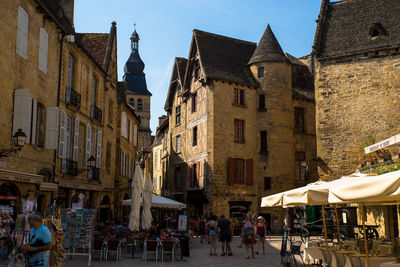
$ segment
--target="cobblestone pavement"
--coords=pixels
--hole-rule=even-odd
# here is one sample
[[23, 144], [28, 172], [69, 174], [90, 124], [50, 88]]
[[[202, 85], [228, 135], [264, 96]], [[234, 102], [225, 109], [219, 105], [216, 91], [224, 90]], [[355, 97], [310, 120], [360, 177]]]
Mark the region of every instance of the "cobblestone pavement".
[[[191, 257], [184, 258], [184, 261], [175, 261], [173, 264], [170, 260], [170, 256], [165, 256], [169, 259], [163, 263], [154, 261], [154, 260], [145, 262], [140, 259], [131, 259], [123, 258], [119, 261], [112, 260], [99, 262], [98, 259], [93, 260], [91, 266], [97, 267], [100, 266], [116, 266], [120, 267], [135, 266], [211, 266], [215, 267], [222, 266], [259, 266], [280, 267], [280, 255], [281, 237], [271, 237], [271, 241], [267, 240], [266, 255], [258, 255], [253, 259], [245, 259], [246, 255], [245, 248], [238, 248], [240, 241], [240, 237], [234, 237], [232, 244], [233, 256], [220, 256], [221, 252], [220, 242], [218, 243], [217, 250], [218, 256], [209, 256], [209, 245], [206, 243], [201, 244], [198, 238], [193, 238], [190, 245], [190, 249]], [[81, 257], [65, 262], [64, 266], [79, 267], [87, 266], [87, 258]], [[299, 263], [300, 258], [297, 258]]]

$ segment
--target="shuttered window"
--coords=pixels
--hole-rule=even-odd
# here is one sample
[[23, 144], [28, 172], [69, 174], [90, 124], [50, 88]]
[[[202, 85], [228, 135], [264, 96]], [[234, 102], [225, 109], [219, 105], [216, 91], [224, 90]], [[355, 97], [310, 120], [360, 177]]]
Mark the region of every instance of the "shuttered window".
[[99, 168], [101, 167], [102, 153], [102, 131], [97, 131], [97, 142], [96, 153], [96, 167]]
[[18, 89], [14, 91], [14, 99], [13, 122], [13, 136], [20, 128], [26, 135], [26, 142], [30, 144], [31, 136], [31, 128], [32, 106], [32, 99], [30, 95], [30, 89]]
[[48, 53], [48, 34], [46, 30], [42, 28], [40, 28], [39, 47], [39, 63], [38, 67], [43, 73], [47, 74]]
[[58, 107], [50, 107], [46, 109], [46, 117], [45, 138], [45, 148], [48, 149], [55, 149], [57, 148], [58, 138]]
[[89, 166], [88, 161], [91, 155], [91, 131], [92, 133], [91, 127], [90, 125], [86, 125], [86, 156], [85, 160], [87, 166], [88, 164]]
[[28, 29], [29, 17], [26, 11], [22, 7], [18, 6], [18, 14], [17, 31], [16, 50], [17, 54], [18, 54], [25, 59], [27, 59], [28, 38]]
[[66, 159], [70, 159], [71, 151], [71, 144], [72, 122], [70, 117], [68, 116], [66, 116], [65, 133], [65, 157]]
[[254, 183], [253, 175], [254, 175], [253, 171], [254, 167], [253, 160], [251, 159], [246, 160], [244, 159], [234, 158], [230, 158], [228, 162], [228, 183], [229, 185], [240, 184], [253, 185]]
[[91, 127], [90, 137], [91, 135], [90, 139], [91, 137], [90, 144], [90, 156], [93, 156], [94, 158], [95, 154], [95, 132]]
[[73, 161], [78, 161], [79, 155], [79, 134], [80, 126], [79, 128], [80, 123], [80, 119], [79, 118], [75, 118], [74, 127], [74, 131], [73, 148]]
[[66, 150], [65, 144], [66, 126], [66, 114], [64, 110], [61, 110], [60, 113], [60, 119], [59, 138], [59, 157], [61, 158], [65, 158]]

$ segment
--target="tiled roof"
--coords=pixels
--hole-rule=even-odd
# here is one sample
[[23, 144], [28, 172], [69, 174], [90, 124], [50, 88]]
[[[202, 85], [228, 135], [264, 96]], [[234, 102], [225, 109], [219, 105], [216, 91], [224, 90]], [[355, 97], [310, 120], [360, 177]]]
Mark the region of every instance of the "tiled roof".
[[175, 92], [176, 86], [176, 84], [179, 80], [181, 85], [183, 82], [187, 63], [187, 59], [179, 57], [176, 57], [169, 86], [168, 91], [166, 102], [163, 108], [167, 111], [171, 109], [172, 107]]
[[249, 64], [260, 62], [281, 61], [288, 61], [280, 45], [270, 27], [270, 25], [268, 25], [255, 50], [249, 62]]
[[257, 82], [254, 78], [247, 64], [249, 61], [256, 47], [255, 43], [245, 41], [231, 38], [198, 30], [194, 30], [194, 41], [196, 42], [200, 57], [200, 63], [204, 72], [205, 77], [218, 80], [231, 82], [249, 86], [258, 86]]
[[77, 33], [76, 35], [78, 40], [82, 45], [90, 54], [96, 62], [99, 65], [103, 67], [110, 34], [106, 33]]
[[75, 31], [72, 22], [68, 19], [63, 10], [59, 4], [58, 1], [50, 0], [36, 0], [40, 7], [44, 9], [53, 20], [68, 34], [73, 34]]
[[[400, 44], [400, 22], [399, 18], [400, 10], [400, 0], [345, 0], [338, 2], [331, 2], [328, 0], [322, 0], [321, 9], [314, 44], [314, 53], [320, 58], [333, 57], [354, 54], [384, 48], [398, 47]], [[380, 34], [376, 37], [370, 36], [374, 29], [377, 29]]]

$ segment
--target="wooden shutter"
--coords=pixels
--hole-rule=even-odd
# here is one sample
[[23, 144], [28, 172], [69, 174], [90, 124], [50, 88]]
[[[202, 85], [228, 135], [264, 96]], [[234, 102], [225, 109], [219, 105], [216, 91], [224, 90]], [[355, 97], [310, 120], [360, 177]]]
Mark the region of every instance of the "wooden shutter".
[[192, 178], [193, 173], [192, 172], [192, 164], [189, 164], [189, 169], [188, 167], [189, 173], [188, 177], [189, 179], [188, 183], [190, 188], [193, 187]]
[[39, 63], [38, 67], [43, 73], [47, 74], [47, 70], [48, 54], [48, 34], [45, 29], [41, 28], [40, 28], [39, 47]]
[[70, 159], [71, 141], [71, 129], [72, 125], [71, 118], [68, 116], [66, 116], [65, 133], [65, 141], [64, 139], [65, 147], [65, 157], [66, 159]]
[[91, 128], [90, 134], [91, 138], [90, 147], [90, 154], [91, 156], [95, 156], [95, 131]]
[[89, 159], [91, 155], [90, 151], [91, 152], [90, 148], [91, 146], [91, 127], [90, 125], [86, 125], [86, 157], [85, 162], [86, 160], [86, 165], [88, 165], [88, 159]]
[[101, 163], [102, 149], [102, 131], [97, 131], [97, 139], [96, 156], [96, 167], [99, 168], [101, 167]]
[[196, 181], [196, 185], [197, 187], [199, 186], [199, 182], [200, 168], [200, 163], [199, 161], [196, 165], [196, 171], [195, 169], [196, 173], [196, 179], [195, 183]]
[[66, 114], [64, 110], [61, 110], [60, 113], [60, 119], [59, 138], [59, 157], [64, 159], [66, 151], [65, 143], [66, 125]]
[[230, 158], [229, 157], [228, 168], [228, 183], [229, 185], [233, 185], [234, 183], [234, 160], [236, 159]]
[[79, 130], [80, 120], [79, 118], [75, 118], [74, 127], [74, 133], [73, 150], [73, 161], [78, 161], [79, 147]]
[[253, 173], [253, 159], [248, 159], [250, 160], [246, 160], [246, 184], [248, 185], [252, 185], [254, 184]]
[[36, 100], [34, 99], [32, 99], [32, 108], [31, 125], [31, 137], [30, 144], [37, 146], [36, 138], [37, 136], [37, 108], [38, 104]]
[[31, 121], [32, 103], [32, 99], [30, 96], [30, 89], [17, 89], [14, 93], [14, 100], [13, 123], [13, 131], [12, 136], [20, 129], [26, 134], [26, 142], [29, 143], [31, 134]]
[[25, 59], [27, 59], [28, 38], [28, 29], [29, 17], [27, 13], [22, 7], [18, 6], [18, 15], [17, 34], [16, 47], [16, 51], [19, 55]]
[[127, 128], [126, 121], [126, 113], [124, 112], [122, 112], [121, 117], [121, 135], [126, 138], [127, 138], [126, 133], [127, 130], [126, 126]]
[[55, 149], [57, 148], [58, 138], [58, 107], [50, 107], [46, 109], [46, 117], [45, 138], [45, 148], [48, 149]]

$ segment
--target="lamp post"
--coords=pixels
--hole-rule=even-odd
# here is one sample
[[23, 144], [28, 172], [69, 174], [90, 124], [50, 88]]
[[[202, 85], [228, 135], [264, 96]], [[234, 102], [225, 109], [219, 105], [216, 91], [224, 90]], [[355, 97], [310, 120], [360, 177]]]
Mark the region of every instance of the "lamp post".
[[0, 158], [7, 157], [11, 153], [16, 153], [21, 150], [24, 145], [25, 145], [27, 135], [21, 130], [23, 129], [18, 129], [17, 131], [12, 137], [13, 144], [15, 148], [4, 149], [0, 149]]

